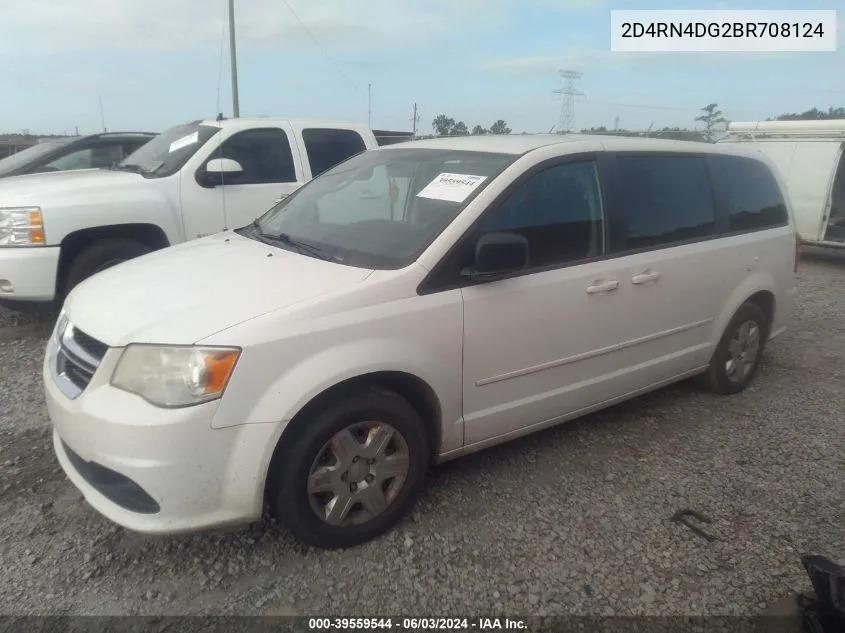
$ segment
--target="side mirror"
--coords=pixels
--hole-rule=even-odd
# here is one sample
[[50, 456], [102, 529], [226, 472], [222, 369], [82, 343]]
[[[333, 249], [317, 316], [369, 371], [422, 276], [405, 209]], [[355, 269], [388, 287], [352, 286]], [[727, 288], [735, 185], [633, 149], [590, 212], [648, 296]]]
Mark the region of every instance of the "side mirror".
[[198, 180], [201, 185], [207, 187], [213, 187], [221, 185], [228, 180], [232, 180], [244, 172], [241, 164], [233, 159], [223, 158], [215, 158], [208, 161], [204, 169], [198, 173]]
[[528, 267], [529, 259], [529, 245], [526, 238], [515, 233], [499, 232], [492, 232], [481, 236], [476, 244], [474, 266], [461, 272], [464, 276], [468, 276], [475, 281], [492, 281], [521, 271]]

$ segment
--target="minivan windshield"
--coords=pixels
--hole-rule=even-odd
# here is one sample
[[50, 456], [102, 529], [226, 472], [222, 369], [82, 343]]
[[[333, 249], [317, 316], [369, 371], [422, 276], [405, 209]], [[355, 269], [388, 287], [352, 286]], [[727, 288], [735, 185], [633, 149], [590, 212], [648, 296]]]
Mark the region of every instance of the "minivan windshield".
[[193, 122], [170, 128], [158, 135], [124, 159], [116, 168], [128, 171], [135, 171], [147, 177], [165, 177], [175, 173], [213, 136], [219, 131], [219, 127], [198, 122]]
[[48, 154], [63, 146], [68, 141], [47, 141], [38, 143], [4, 158], [0, 162], [0, 176], [9, 174], [13, 171], [34, 162], [39, 158]]
[[397, 269], [408, 265], [453, 221], [471, 197], [483, 188], [518, 156], [507, 154], [416, 148], [395, 148], [363, 152], [325, 172], [271, 209], [251, 226], [241, 230], [244, 235], [306, 254], [357, 267], [380, 269]]

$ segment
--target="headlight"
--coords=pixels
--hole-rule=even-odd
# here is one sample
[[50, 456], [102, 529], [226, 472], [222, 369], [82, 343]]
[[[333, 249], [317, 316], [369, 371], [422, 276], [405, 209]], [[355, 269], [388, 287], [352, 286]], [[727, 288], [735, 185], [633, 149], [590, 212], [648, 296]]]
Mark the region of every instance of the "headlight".
[[39, 207], [11, 207], [9, 208], [0, 208], [0, 247], [19, 246], [42, 246], [46, 243], [42, 215]]
[[167, 408], [185, 407], [213, 400], [221, 396], [232, 373], [240, 353], [239, 348], [207, 347], [183, 347], [131, 344], [124, 350], [111, 379], [112, 386], [138, 395], [157, 406]]
[[60, 341], [68, 324], [68, 319], [64, 310], [61, 310], [57, 319], [55, 326], [54, 325], [53, 337], [56, 342]]

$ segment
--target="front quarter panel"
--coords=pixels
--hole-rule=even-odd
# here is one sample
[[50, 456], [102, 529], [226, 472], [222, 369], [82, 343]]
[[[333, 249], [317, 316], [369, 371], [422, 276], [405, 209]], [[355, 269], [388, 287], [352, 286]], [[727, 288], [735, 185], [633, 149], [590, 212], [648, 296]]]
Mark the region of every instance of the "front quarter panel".
[[162, 229], [171, 244], [184, 241], [178, 205], [178, 180], [174, 178], [148, 179], [138, 176], [139, 181], [135, 186], [93, 188], [77, 192], [70, 192], [51, 195], [41, 203], [47, 241], [52, 245], [58, 245], [67, 236], [79, 230], [97, 227], [136, 223], [153, 224]]
[[386, 301], [358, 309], [335, 311], [326, 316], [299, 320], [288, 312], [274, 312], [226, 330], [201, 342], [210, 345], [240, 345], [244, 350], [211, 425], [218, 428], [247, 423], [275, 423], [283, 427], [311, 400], [329, 388], [351, 378], [381, 371], [405, 372], [425, 381], [436, 394], [441, 410], [440, 453], [462, 447], [463, 442], [461, 381], [463, 308], [458, 290], [425, 296], [414, 296]]

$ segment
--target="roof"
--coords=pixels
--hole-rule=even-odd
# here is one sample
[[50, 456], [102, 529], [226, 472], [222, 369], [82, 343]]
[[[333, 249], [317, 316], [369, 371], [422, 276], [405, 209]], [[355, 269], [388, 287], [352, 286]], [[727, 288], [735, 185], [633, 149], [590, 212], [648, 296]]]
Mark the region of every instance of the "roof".
[[576, 151], [627, 150], [672, 151], [682, 151], [712, 153], [737, 153], [737, 151], [713, 144], [700, 142], [648, 138], [573, 134], [562, 135], [548, 134], [510, 134], [508, 135], [484, 135], [449, 137], [441, 137], [393, 144], [384, 149], [417, 148], [474, 151], [519, 155], [544, 147], [556, 145], [579, 145]]
[[236, 118], [224, 118], [220, 120], [212, 119], [207, 119], [195, 122], [202, 125], [206, 125], [224, 128], [232, 126], [242, 127], [246, 127], [254, 125], [266, 124], [269, 122], [283, 122], [298, 126], [311, 126], [328, 127], [341, 125], [345, 127], [359, 128], [364, 127], [360, 122], [349, 121], [334, 119], [310, 118], [278, 117], [240, 117]]

